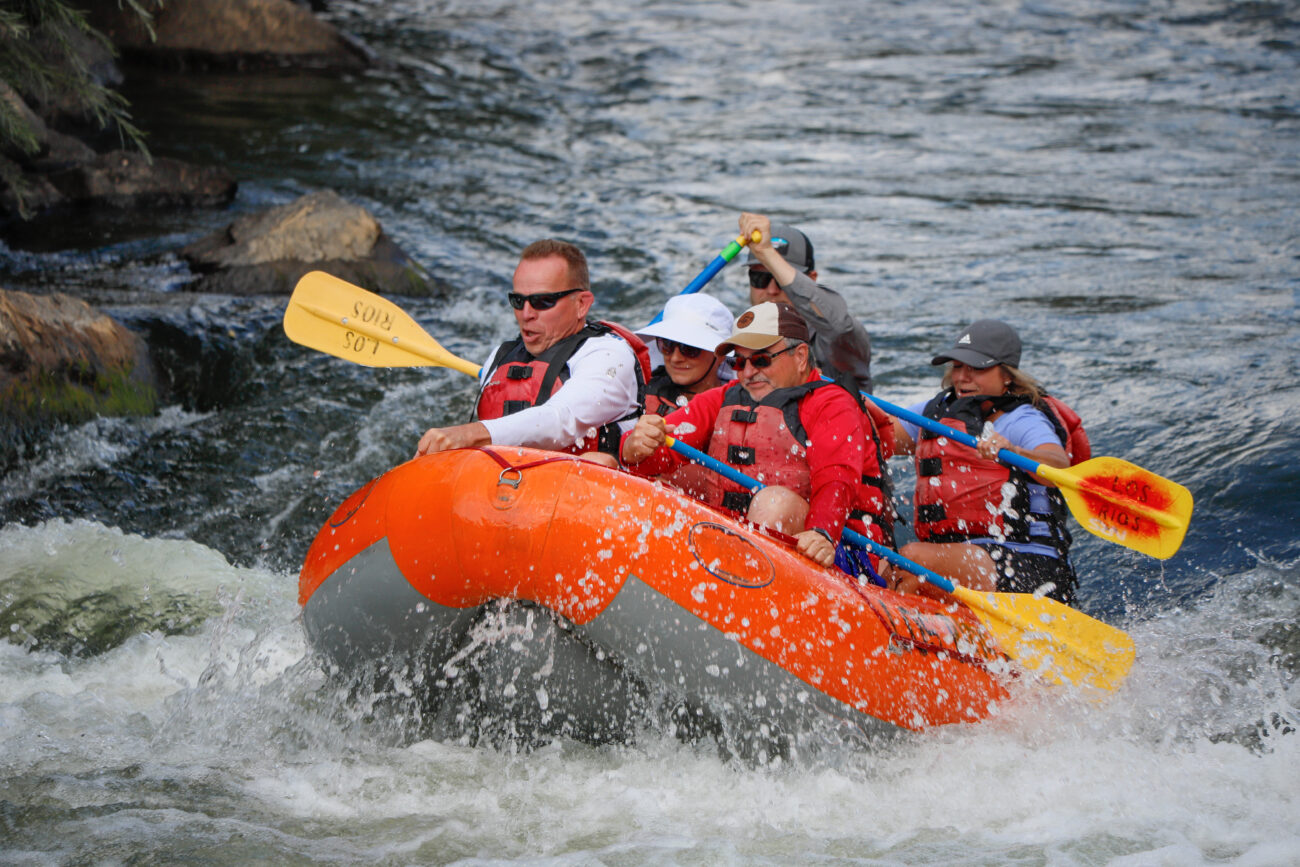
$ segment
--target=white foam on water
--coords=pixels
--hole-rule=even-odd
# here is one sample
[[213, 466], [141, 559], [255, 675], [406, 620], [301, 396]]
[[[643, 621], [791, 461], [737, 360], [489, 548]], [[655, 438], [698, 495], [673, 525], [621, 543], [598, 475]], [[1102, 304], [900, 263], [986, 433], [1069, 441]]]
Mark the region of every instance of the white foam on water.
[[485, 863], [498, 859], [555, 863], [798, 862], [874, 859], [900, 863], [949, 863], [967, 858], [1062, 863], [1283, 863], [1300, 858], [1297, 736], [1269, 727], [1268, 720], [1296, 719], [1293, 688], [1268, 661], [1268, 649], [1250, 636], [1269, 628], [1267, 605], [1253, 609], [1242, 599], [1275, 585], [1276, 564], [1229, 580], [1201, 607], [1130, 626], [1140, 655], [1125, 687], [1099, 701], [1057, 690], [1027, 692], [987, 722], [904, 737], [868, 752], [828, 744], [823, 754], [762, 767], [721, 759], [710, 742], [689, 746], [655, 733], [628, 747], [592, 747], [561, 741], [529, 752], [404, 739], [366, 715], [366, 708], [326, 681], [311, 662], [297, 613], [294, 577], [240, 568], [195, 542], [144, 539], [83, 521], [0, 529], [0, 592], [34, 568], [105, 589], [131, 580], [216, 601], [215, 613], [186, 635], [141, 633], [98, 655], [80, 659], [9, 643], [0, 645], [0, 765], [11, 802], [49, 804], [56, 819], [33, 818], [13, 844], [72, 859], [103, 852], [194, 853], [236, 864], [251, 852], [350, 863], [372, 860]]

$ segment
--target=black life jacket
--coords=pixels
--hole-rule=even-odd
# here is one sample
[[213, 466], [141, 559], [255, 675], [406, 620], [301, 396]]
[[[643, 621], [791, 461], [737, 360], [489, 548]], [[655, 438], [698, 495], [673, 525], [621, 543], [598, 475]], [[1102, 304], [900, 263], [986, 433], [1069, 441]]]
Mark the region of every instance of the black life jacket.
[[686, 405], [692, 395], [685, 388], [674, 383], [667, 373], [664, 365], [655, 369], [643, 389], [641, 404], [643, 414], [655, 414], [662, 417]]

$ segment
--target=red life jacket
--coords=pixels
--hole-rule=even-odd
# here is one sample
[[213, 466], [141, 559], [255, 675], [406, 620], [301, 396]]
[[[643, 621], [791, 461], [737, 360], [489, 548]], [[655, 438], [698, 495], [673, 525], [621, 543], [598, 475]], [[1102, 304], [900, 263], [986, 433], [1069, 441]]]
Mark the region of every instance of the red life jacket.
[[[638, 363], [634, 369], [639, 393], [643, 389], [650, 372], [649, 350], [639, 337], [622, 326], [609, 322], [601, 321], [585, 325], [583, 329], [559, 341], [538, 356], [533, 355], [524, 347], [522, 337], [503, 343], [489, 364], [490, 372], [481, 388], [474, 415], [479, 421], [500, 418], [531, 407], [544, 404], [569, 378], [568, 361], [589, 338], [613, 333], [629, 344], [636, 354]], [[596, 450], [617, 456], [620, 437], [619, 421], [637, 416], [633, 413], [598, 428], [595, 443], [585, 438], [564, 450], [574, 454]]]
[[[1025, 471], [981, 458], [975, 450], [948, 437], [922, 430], [916, 448], [917, 485], [914, 499], [916, 536], [922, 541], [950, 542], [989, 537], [1001, 540], [1050, 545], [1064, 559], [1072, 539], [1065, 525], [1066, 504], [1059, 490], [1034, 481]], [[1031, 401], [1023, 395], [981, 396], [959, 398], [950, 389], [934, 397], [921, 414], [978, 437], [989, 415], [998, 410], [1008, 412]], [[1039, 407], [1051, 422], [1064, 448], [1072, 436], [1057, 415], [1055, 405], [1066, 406], [1056, 399]], [[1085, 451], [1088, 444], [1080, 422], [1074, 425]], [[1009, 483], [1013, 487], [1007, 502], [1002, 488]], [[1069, 411], [1077, 422], [1079, 416]]]
[[[818, 388], [839, 386], [819, 380], [776, 390], [759, 402], [737, 383], [727, 388], [710, 436], [708, 454], [767, 485], [780, 485], [789, 488], [807, 501], [812, 495], [811, 475], [806, 456], [809, 439], [798, 409], [803, 399]], [[864, 449], [863, 475], [856, 487], [853, 507], [846, 525], [882, 544], [893, 545], [893, 516], [879, 450], [868, 447]], [[713, 506], [743, 517], [753, 497], [750, 490], [713, 472], [707, 479], [703, 500]]]
[[1081, 417], [1071, 408], [1061, 400], [1053, 396], [1044, 394], [1042, 399], [1052, 411], [1056, 427], [1065, 433], [1064, 446], [1072, 466], [1079, 464], [1090, 459], [1091, 455], [1090, 441], [1083, 426]]

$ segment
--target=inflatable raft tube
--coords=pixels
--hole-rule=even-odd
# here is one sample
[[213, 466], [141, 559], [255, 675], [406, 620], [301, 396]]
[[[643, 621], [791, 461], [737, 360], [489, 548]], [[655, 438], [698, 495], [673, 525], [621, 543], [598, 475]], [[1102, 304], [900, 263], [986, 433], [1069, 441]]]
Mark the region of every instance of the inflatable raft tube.
[[499, 682], [478, 697], [490, 700], [522, 690], [542, 696], [543, 711], [567, 715], [573, 732], [603, 732], [616, 723], [631, 695], [617, 685], [630, 677], [640, 692], [676, 698], [716, 715], [786, 732], [828, 722], [866, 736], [984, 719], [1005, 697], [1006, 661], [988, 632], [965, 607], [861, 585], [802, 557], [784, 544], [657, 483], [554, 453], [508, 446], [427, 455], [394, 468], [350, 496], [318, 532], [301, 571], [299, 597], [309, 642], [335, 672], [353, 678], [394, 671], [436, 693], [453, 681], [468, 654], [486, 643], [474, 626], [495, 611], [498, 652], [520, 655], [498, 663]]

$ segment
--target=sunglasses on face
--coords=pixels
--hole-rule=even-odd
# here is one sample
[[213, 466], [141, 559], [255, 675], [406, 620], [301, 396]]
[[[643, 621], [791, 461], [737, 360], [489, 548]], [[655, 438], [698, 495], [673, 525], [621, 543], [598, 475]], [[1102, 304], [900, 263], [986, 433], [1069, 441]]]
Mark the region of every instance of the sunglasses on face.
[[773, 277], [772, 273], [768, 271], [761, 271], [751, 268], [748, 272], [749, 283], [752, 288], [761, 289], [766, 289], [772, 281]]
[[674, 351], [678, 352], [685, 358], [689, 360], [693, 360], [699, 357], [704, 350], [698, 347], [691, 346], [663, 338], [655, 338], [658, 348], [662, 355], [666, 358]]
[[763, 352], [756, 352], [748, 356], [728, 356], [723, 360], [737, 373], [742, 372], [746, 364], [750, 364], [757, 370], [766, 369], [772, 365], [775, 358], [783, 354], [790, 352], [798, 346], [796, 345], [773, 353]]
[[527, 295], [514, 292], [509, 293], [507, 297], [511, 307], [517, 310], [523, 310], [526, 303], [530, 304], [537, 312], [551, 309], [564, 297], [586, 290], [581, 287], [561, 291], [545, 293], [539, 293]]

